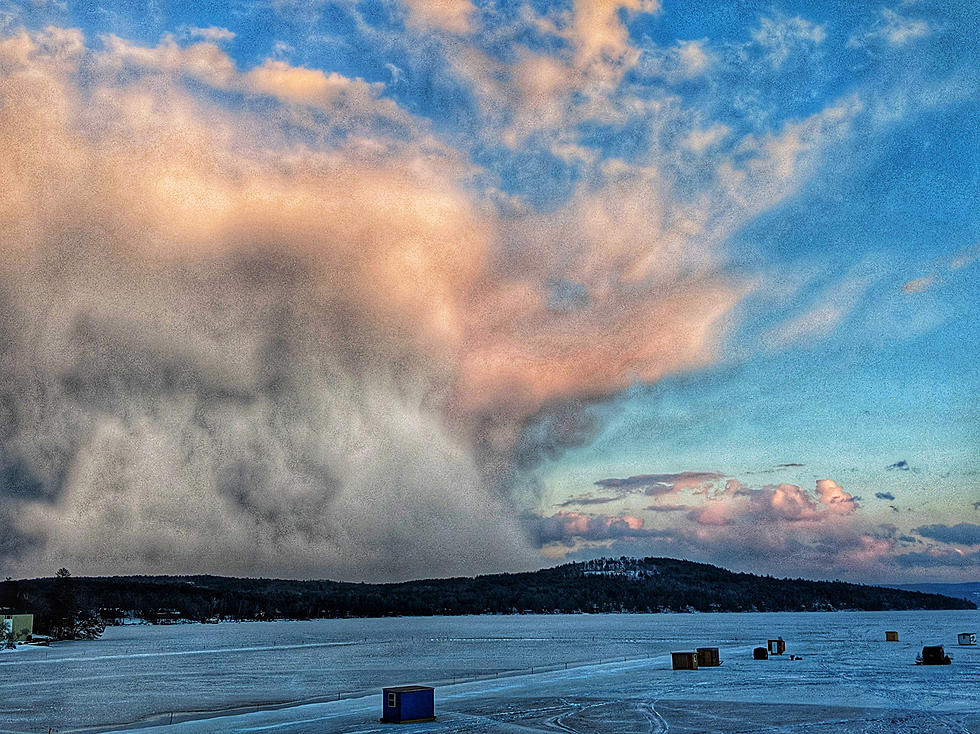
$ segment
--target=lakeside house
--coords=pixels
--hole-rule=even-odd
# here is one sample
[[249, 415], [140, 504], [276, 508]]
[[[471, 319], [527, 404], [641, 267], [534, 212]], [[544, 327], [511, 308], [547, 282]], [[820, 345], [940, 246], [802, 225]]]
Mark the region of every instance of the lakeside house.
[[14, 643], [30, 641], [33, 633], [33, 625], [34, 615], [29, 613], [14, 613], [11, 611], [0, 610], [0, 642], [12, 639]]

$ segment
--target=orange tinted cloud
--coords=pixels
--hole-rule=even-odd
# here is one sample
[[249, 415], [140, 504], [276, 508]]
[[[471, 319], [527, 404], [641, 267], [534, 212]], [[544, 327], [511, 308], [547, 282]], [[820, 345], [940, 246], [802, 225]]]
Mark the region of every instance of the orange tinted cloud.
[[785, 483], [754, 489], [747, 487], [737, 480], [730, 479], [723, 489], [707, 494], [705, 504], [692, 511], [689, 517], [699, 524], [713, 526], [733, 525], [759, 522], [768, 523], [831, 522], [834, 517], [852, 514], [858, 506], [854, 498], [835, 482], [829, 479], [817, 480], [815, 491], [810, 491], [796, 485]]
[[473, 21], [476, 9], [471, 0], [403, 0], [409, 11], [409, 23], [422, 28], [435, 28], [457, 34], [465, 34], [473, 31]]

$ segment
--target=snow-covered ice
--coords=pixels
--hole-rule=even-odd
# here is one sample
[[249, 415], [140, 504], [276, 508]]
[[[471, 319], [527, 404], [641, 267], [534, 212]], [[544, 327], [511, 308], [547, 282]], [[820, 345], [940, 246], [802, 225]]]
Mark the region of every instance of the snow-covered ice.
[[[395, 732], [704, 732], [788, 731], [803, 732], [980, 732], [980, 649], [956, 646], [956, 633], [980, 628], [980, 611], [942, 612], [491, 616], [410, 618], [109, 628], [101, 641], [58, 644], [29, 654], [0, 654], [0, 732], [65, 732], [80, 728], [153, 732], [158, 734], [392, 732], [393, 725], [379, 724], [381, 686], [423, 682], [436, 686], [436, 722], [395, 727]], [[700, 646], [720, 646], [723, 666], [695, 671], [671, 671], [669, 652]], [[916, 667], [913, 660], [923, 644], [944, 644], [954, 659], [949, 667]], [[787, 655], [752, 661], [751, 649], [778, 635], [787, 640]], [[899, 630], [901, 642], [885, 643], [884, 630]]]

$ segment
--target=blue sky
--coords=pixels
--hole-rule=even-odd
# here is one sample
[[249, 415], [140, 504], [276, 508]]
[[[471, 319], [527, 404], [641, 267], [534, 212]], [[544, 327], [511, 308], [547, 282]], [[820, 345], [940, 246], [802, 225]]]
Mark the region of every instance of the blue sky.
[[[60, 372], [31, 377], [51, 390], [12, 389], [9, 401], [18, 415], [69, 411], [72, 425], [10, 430], [0, 456], [16, 519], [0, 517], [17, 541], [0, 548], [13, 568], [37, 573], [55, 556], [90, 558], [92, 537], [126, 522], [136, 527], [128, 549], [105, 549], [92, 570], [238, 571], [241, 543], [264, 548], [244, 570], [375, 578], [527, 567], [557, 559], [614, 553], [679, 555], [755, 571], [867, 580], [976, 579], [980, 560], [980, 436], [977, 289], [980, 258], [980, 73], [974, 50], [980, 10], [973, 2], [702, 3], [647, 0], [532, 2], [293, 0], [221, 3], [1, 2], [7, 110], [31, 109], [31, 79], [43, 78], [71, 103], [36, 113], [59, 128], [20, 157], [14, 184], [28, 192], [4, 216], [43, 222], [52, 200], [128, 255], [107, 270], [132, 301], [108, 302], [41, 256], [71, 238], [87, 266], [102, 272], [113, 247], [74, 229], [15, 239], [4, 272], [11, 293], [27, 271], [51, 286], [17, 304], [23, 322], [73, 324], [31, 337], [19, 359], [37, 359], [42, 342], [64, 359]], [[300, 304], [295, 285], [271, 290], [267, 307], [279, 314], [276, 342], [304, 366], [269, 388], [254, 312], [230, 262], [258, 253], [310, 274], [310, 302]], [[172, 503], [202, 502], [239, 532], [203, 560], [178, 546], [210, 531], [195, 523], [160, 534], [157, 514]], [[105, 361], [105, 337], [79, 343], [78, 322], [87, 318], [103, 329], [160, 333], [138, 365]], [[395, 502], [428, 519], [438, 543], [427, 549], [368, 508]], [[207, 307], [165, 299], [204, 277], [232, 315], [212, 334]], [[110, 522], [78, 514], [106, 482], [119, 482], [132, 514]], [[130, 476], [148, 467], [181, 490], [158, 506]], [[179, 391], [133, 392], [132, 384], [173, 369], [188, 376]], [[261, 410], [212, 401], [211, 369]], [[192, 404], [215, 415], [204, 432], [162, 419]], [[51, 183], [58, 178], [92, 179], [102, 208]], [[311, 533], [299, 519], [311, 507], [342, 529]], [[64, 371], [108, 397], [81, 402]], [[164, 446], [196, 445], [193, 473]], [[137, 172], [131, 196], [105, 168]], [[455, 565], [430, 560], [463, 545], [472, 551]], [[333, 420], [338, 414], [364, 434], [351, 440]], [[494, 535], [513, 539], [515, 554], [498, 555]], [[240, 365], [227, 374], [215, 365], [231, 353]], [[61, 291], [71, 317], [54, 319]], [[343, 316], [354, 326], [322, 329]]]

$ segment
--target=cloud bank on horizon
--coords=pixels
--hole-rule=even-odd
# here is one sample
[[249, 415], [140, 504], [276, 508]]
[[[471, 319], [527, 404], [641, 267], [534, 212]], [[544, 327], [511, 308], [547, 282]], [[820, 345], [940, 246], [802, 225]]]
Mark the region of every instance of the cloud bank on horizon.
[[974, 516], [978, 491], [977, 369], [969, 355], [980, 328], [975, 300], [979, 233], [975, 118], [980, 80], [964, 31], [976, 26], [976, 8], [923, 3], [842, 14], [836, 5], [705, 8], [652, 0], [578, 0], [566, 3], [279, 1], [203, 10], [190, 4], [105, 9], [68, 1], [0, 5], [0, 567], [12, 574], [197, 572], [386, 579], [530, 568], [557, 558], [623, 553], [695, 558], [745, 570], [878, 580], [976, 577], [980, 559]]

